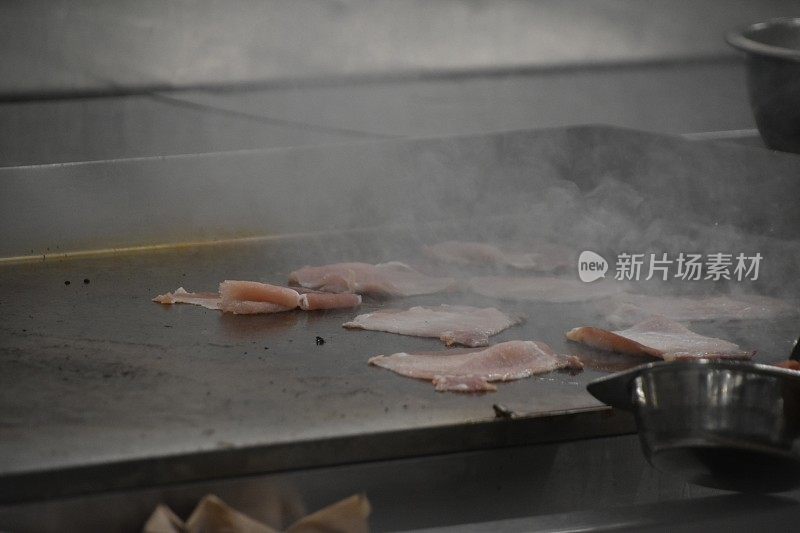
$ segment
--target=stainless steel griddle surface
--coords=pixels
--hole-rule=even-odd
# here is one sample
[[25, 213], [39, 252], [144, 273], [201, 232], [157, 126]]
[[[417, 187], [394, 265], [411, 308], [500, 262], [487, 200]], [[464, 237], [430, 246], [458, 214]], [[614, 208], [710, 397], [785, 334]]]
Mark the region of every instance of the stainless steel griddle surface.
[[[215, 476], [251, 469], [277, 469], [504, 444], [509, 440], [548, 440], [576, 434], [567, 424], [562, 432], [512, 436], [504, 426], [501, 431], [464, 431], [464, 423], [493, 422], [495, 402], [539, 414], [602, 409], [584, 389], [587, 382], [600, 374], [589, 371], [577, 376], [556, 373], [501, 386], [497, 393], [481, 396], [436, 393], [430, 383], [405, 378], [366, 364], [371, 355], [401, 351], [444, 349], [441, 341], [375, 332], [346, 330], [340, 326], [357, 313], [383, 307], [446, 302], [493, 303], [486, 299], [464, 295], [433, 296], [364, 303], [360, 309], [307, 313], [299, 311], [262, 316], [233, 316], [193, 306], [163, 306], [149, 301], [154, 295], [183, 286], [191, 290], [213, 290], [221, 279], [256, 279], [283, 284], [291, 268], [321, 262], [320, 251], [339, 247], [340, 259], [380, 260], [376, 251], [388, 237], [400, 244], [397, 235], [326, 236], [108, 257], [3, 266], [2, 372], [0, 378], [3, 412], [0, 466], [3, 475], [212, 451], [220, 452], [213, 464], [182, 473], [168, 467], [147, 476]], [[587, 311], [580, 306], [553, 306], [541, 319], [507, 331], [495, 339], [535, 338], [563, 347], [558, 334]], [[460, 430], [412, 438], [370, 439], [382, 433], [437, 428], [456, 427]], [[296, 449], [279, 445], [346, 437], [358, 438]], [[250, 447], [261, 447], [246, 457], [218, 460]], [[609, 427], [613, 431], [628, 428], [627, 419]], [[593, 434], [588, 423], [577, 432], [581, 437]], [[91, 487], [123, 481], [94, 479]]]
[[[237, 231], [275, 235], [317, 231], [301, 236], [211, 246], [0, 264], [0, 501], [15, 501], [87, 492], [400, 457], [633, 432], [632, 419], [602, 406], [585, 391], [585, 384], [605, 372], [588, 368], [580, 374], [555, 373], [501, 385], [496, 393], [481, 395], [438, 394], [431, 385], [366, 365], [373, 354], [443, 348], [438, 340], [342, 329], [341, 324], [358, 313], [384, 306], [449, 303], [492, 305], [530, 317], [492, 340], [533, 339], [548, 342], [559, 352], [579, 352], [610, 371], [626, 365], [564, 343], [563, 332], [578, 325], [601, 325], [602, 308], [592, 304], [514, 304], [466, 294], [365, 302], [361, 309], [316, 313], [290, 312], [268, 316], [230, 316], [192, 306], [165, 307], [151, 302], [153, 295], [177, 289], [212, 290], [224, 279], [247, 279], [283, 283], [294, 267], [332, 262], [402, 260], [425, 267], [418, 246], [451, 238], [515, 239], [539, 230], [581, 249], [610, 245], [603, 236], [622, 237], [635, 228], [649, 251], [674, 251], [690, 242], [706, 251], [766, 253], [761, 281], [749, 288], [796, 300], [800, 266], [796, 261], [800, 162], [794, 157], [734, 146], [705, 144], [628, 130], [590, 127], [268, 151], [7, 170], [1, 177], [0, 247], [6, 255], [46, 253], [93, 244], [114, 246], [123, 231], [129, 244], [148, 243], [162, 235], [220, 237]], [[757, 349], [762, 363], [786, 358], [798, 333], [796, 319], [774, 321], [693, 324], [692, 329]], [[483, 216], [513, 211], [532, 218], [482, 231]], [[580, 208], [607, 204], [599, 220], [579, 220]], [[493, 404], [501, 404], [524, 414], [510, 419], [496, 418]], [[352, 231], [389, 223], [393, 230]], [[624, 227], [614, 213], [635, 214]], [[703, 227], [720, 229], [706, 239]]]
[[[272, 470], [499, 445], [592, 436], [632, 430], [628, 417], [611, 414], [587, 393], [584, 385], [604, 372], [588, 369], [578, 374], [554, 373], [501, 385], [496, 393], [484, 395], [438, 394], [430, 384], [366, 365], [373, 354], [444, 348], [438, 340], [343, 329], [340, 325], [357, 313], [384, 307], [447, 302], [494, 306], [528, 315], [530, 320], [499, 335], [493, 340], [532, 339], [547, 341], [559, 352], [591, 354], [563, 341], [563, 331], [577, 324], [597, 323], [602, 306], [591, 304], [514, 304], [467, 294], [431, 296], [367, 302], [359, 309], [308, 313], [298, 311], [262, 316], [233, 316], [189, 305], [163, 306], [149, 301], [156, 294], [184, 286], [190, 290], [213, 290], [221, 279], [256, 279], [283, 284], [290, 269], [327, 260], [419, 259], [416, 238], [400, 232], [323, 235], [187, 249], [4, 266], [1, 285], [3, 309], [0, 396], [3, 407], [0, 446], [3, 498], [25, 498], [28, 483], [59, 493]], [[695, 329], [759, 347], [766, 361], [782, 357], [794, 332], [790, 324], [770, 324], [766, 336], [763, 323], [699, 326]], [[499, 403], [528, 413], [519, 420], [497, 420], [492, 406]], [[604, 363], [634, 364], [635, 360], [614, 356]], [[92, 465], [113, 465], [99, 474]]]

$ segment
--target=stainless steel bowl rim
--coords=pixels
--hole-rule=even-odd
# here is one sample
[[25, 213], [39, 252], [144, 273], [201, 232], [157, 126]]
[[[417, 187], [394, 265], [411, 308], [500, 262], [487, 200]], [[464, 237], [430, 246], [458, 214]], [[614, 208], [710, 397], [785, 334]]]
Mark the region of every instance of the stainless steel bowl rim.
[[631, 393], [634, 380], [641, 375], [652, 372], [673, 371], [692, 367], [710, 370], [731, 370], [744, 373], [770, 376], [800, 383], [800, 372], [773, 366], [745, 361], [727, 361], [702, 359], [698, 360], [668, 362], [660, 361], [641, 365], [626, 371], [596, 379], [587, 385], [587, 390], [596, 398], [606, 404], [616, 408], [630, 411], [634, 410]]
[[797, 27], [800, 32], [800, 17], [782, 17], [756, 23], [734, 30], [728, 32], [725, 36], [726, 41], [733, 47], [748, 53], [800, 62], [800, 49], [789, 48], [771, 45], [760, 42], [749, 37], [747, 35], [772, 26], [784, 26]]

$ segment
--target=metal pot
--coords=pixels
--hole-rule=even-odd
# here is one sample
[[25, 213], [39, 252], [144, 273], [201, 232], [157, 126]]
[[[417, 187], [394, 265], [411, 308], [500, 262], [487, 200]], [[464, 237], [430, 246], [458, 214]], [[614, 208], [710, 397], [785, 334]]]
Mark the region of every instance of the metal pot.
[[700, 360], [652, 363], [594, 381], [587, 386], [590, 393], [606, 404], [633, 412], [637, 422], [642, 448], [649, 462], [659, 470], [677, 474], [693, 484], [738, 491], [776, 492], [800, 486], [800, 372], [745, 362]]
[[800, 153], [800, 18], [782, 18], [754, 24], [743, 29], [729, 32], [726, 36], [727, 42], [732, 46], [747, 53], [747, 78], [751, 105], [759, 131], [765, 143], [771, 148], [779, 150]]

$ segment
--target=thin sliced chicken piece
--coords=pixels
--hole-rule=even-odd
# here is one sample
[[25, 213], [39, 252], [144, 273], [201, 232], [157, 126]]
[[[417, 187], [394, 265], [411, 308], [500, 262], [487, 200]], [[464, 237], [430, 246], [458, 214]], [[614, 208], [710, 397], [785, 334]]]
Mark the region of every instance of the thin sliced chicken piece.
[[217, 293], [191, 293], [186, 291], [181, 287], [173, 293], [168, 293], [155, 297], [153, 301], [164, 304], [184, 303], [198, 305], [209, 309], [218, 310], [235, 314], [263, 314], [281, 312], [291, 310], [292, 308], [270, 302], [266, 302], [228, 299], [226, 300]]
[[269, 302], [264, 302], [241, 300], [223, 300], [219, 308], [224, 312], [241, 315], [246, 314], [268, 314], [289, 311], [296, 308], [283, 306]]
[[354, 294], [335, 294], [303, 290], [303, 295], [294, 289], [250, 281], [231, 281], [227, 280], [220, 284], [220, 293], [189, 293], [182, 287], [173, 292], [155, 297], [153, 301], [164, 304], [184, 303], [199, 305], [208, 308], [236, 314], [258, 314], [282, 312], [294, 309], [299, 306], [302, 310], [314, 310], [355, 307], [361, 304], [361, 296]]
[[439, 338], [448, 345], [458, 344], [471, 347], [485, 346], [489, 344], [489, 337], [521, 322], [523, 318], [510, 316], [494, 308], [480, 308], [465, 306], [440, 305], [435, 307], [416, 306], [406, 310], [381, 310], [356, 316], [352, 321], [342, 324], [347, 328], [381, 331], [412, 336]]
[[299, 306], [300, 294], [292, 289], [253, 281], [243, 281], [225, 280], [218, 286], [221, 297], [220, 306], [221, 311], [236, 314], [264, 314], [288, 311]]
[[581, 363], [574, 357], [563, 357], [555, 354], [547, 344], [533, 341], [509, 341], [480, 350], [455, 354], [444, 352], [436, 354], [420, 354], [397, 353], [389, 356], [381, 355], [371, 358], [369, 363], [408, 377], [432, 381], [444, 390], [453, 390], [461, 392], [474, 392], [490, 390], [489, 382], [515, 380], [553, 371], [562, 368], [582, 368]]
[[410, 296], [435, 293], [455, 289], [457, 285], [456, 279], [445, 277], [434, 277], [423, 274], [400, 262], [390, 262], [375, 265], [364, 263], [341, 263], [315, 267], [304, 267], [290, 273], [289, 283], [306, 288], [335, 293], [352, 293], [382, 296]]
[[175, 304], [179, 303], [197, 305], [210, 309], [216, 310], [220, 309], [220, 295], [217, 293], [211, 293], [207, 292], [201, 293], [194, 293], [186, 291], [183, 287], [179, 287], [176, 291], [156, 296], [152, 301], [164, 304]]
[[350, 308], [359, 306], [362, 302], [361, 296], [357, 294], [345, 293], [306, 292], [300, 295], [300, 308], [307, 311], [314, 310], [321, 310], [343, 308]]
[[598, 281], [591, 283], [584, 283], [577, 279], [539, 276], [520, 277], [485, 276], [472, 278], [469, 283], [470, 288], [475, 292], [484, 296], [506, 300], [546, 302], [551, 303], [569, 303], [589, 301], [610, 297], [625, 290], [622, 284], [609, 281]]
[[447, 263], [463, 265], [487, 265], [504, 266], [522, 270], [548, 272], [568, 267], [572, 264], [572, 251], [560, 245], [549, 243], [540, 243], [529, 247], [532, 251], [521, 251], [510, 245], [500, 246], [486, 243], [462, 241], [446, 241], [432, 245], [422, 246], [423, 253], [436, 260]]
[[494, 384], [490, 383], [478, 376], [435, 376], [432, 381], [436, 391], [471, 392], [493, 392], [498, 389]]
[[300, 303], [300, 294], [296, 291], [290, 288], [252, 281], [240, 281], [226, 280], [220, 283], [219, 290], [221, 297], [221, 307], [224, 311], [228, 306], [233, 305], [237, 302], [254, 302], [269, 303], [286, 308], [291, 309], [298, 307]]
[[663, 317], [653, 317], [624, 330], [612, 331], [591, 327], [581, 327], [575, 328], [566, 333], [567, 339], [599, 349], [628, 355], [657, 357], [665, 360], [707, 358], [724, 359], [750, 359], [755, 353], [743, 351], [738, 345], [721, 339], [699, 335], [680, 324]]
[[652, 316], [663, 316], [672, 320], [683, 321], [744, 320], [760, 319], [771, 319], [783, 316], [793, 316], [797, 314], [798, 309], [783, 301], [774, 298], [757, 295], [721, 296], [657, 296], [633, 294], [622, 294], [615, 298], [612, 309], [607, 318], [612, 324], [625, 325], [632, 324]]

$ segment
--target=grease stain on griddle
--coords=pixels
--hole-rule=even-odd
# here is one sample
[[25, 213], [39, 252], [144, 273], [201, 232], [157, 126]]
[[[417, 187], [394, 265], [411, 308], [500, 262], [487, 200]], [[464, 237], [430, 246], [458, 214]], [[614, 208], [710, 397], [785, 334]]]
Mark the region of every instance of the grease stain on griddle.
[[90, 279], [89, 278], [85, 278], [83, 281], [84, 284], [88, 284], [90, 283]]
[[71, 282], [69, 280], [65, 280], [64, 283], [65, 287], [66, 286], [70, 285]]
[[324, 345], [326, 341], [325, 340], [324, 338], [320, 336], [316, 336], [315, 338], [315, 342], [317, 346], [319, 346]]

